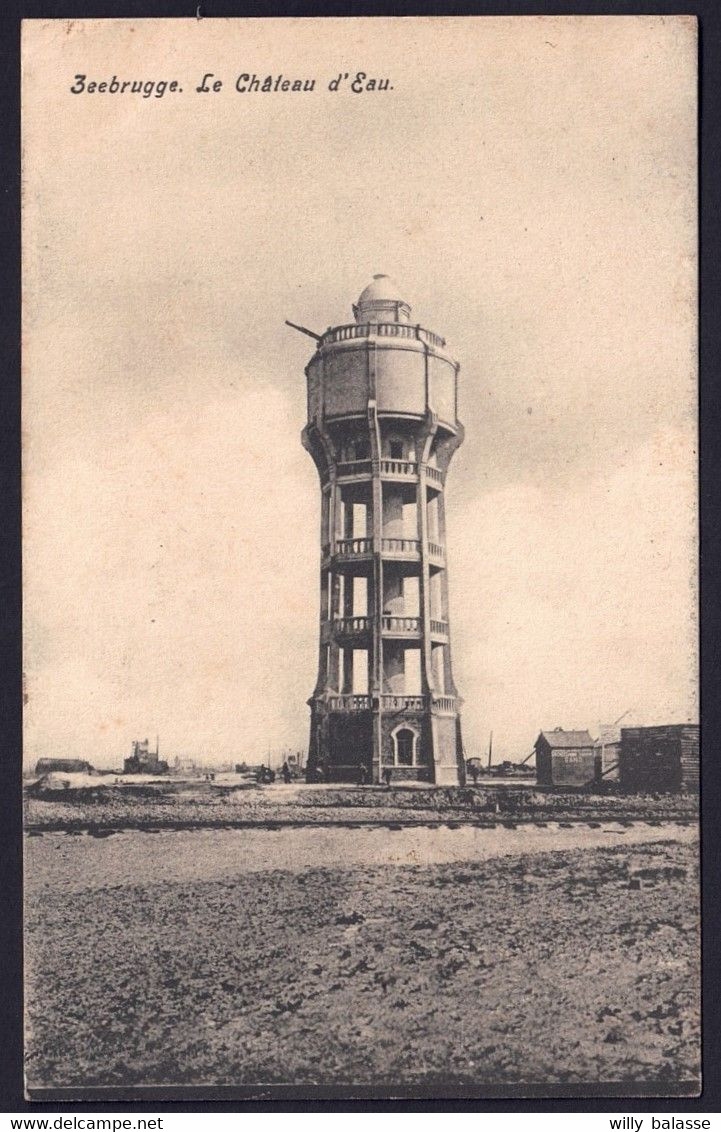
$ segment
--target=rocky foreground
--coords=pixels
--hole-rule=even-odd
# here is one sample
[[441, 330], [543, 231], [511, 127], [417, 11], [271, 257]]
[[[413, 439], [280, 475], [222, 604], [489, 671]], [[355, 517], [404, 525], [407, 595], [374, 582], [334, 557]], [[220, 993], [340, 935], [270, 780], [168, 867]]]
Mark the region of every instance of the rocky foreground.
[[45, 878], [37, 853], [53, 854], [54, 835], [34, 843], [35, 873], [28, 879], [27, 940], [28, 1078], [30, 1087], [285, 1083], [314, 1089], [334, 1084], [400, 1095], [426, 1091], [437, 1097], [506, 1089], [515, 1095], [590, 1086], [672, 1095], [699, 1091], [699, 957], [697, 846], [668, 841], [640, 846], [558, 852], [432, 866], [305, 869], [248, 873], [202, 883], [154, 883], [152, 861], [135, 883], [74, 879], [73, 896]]

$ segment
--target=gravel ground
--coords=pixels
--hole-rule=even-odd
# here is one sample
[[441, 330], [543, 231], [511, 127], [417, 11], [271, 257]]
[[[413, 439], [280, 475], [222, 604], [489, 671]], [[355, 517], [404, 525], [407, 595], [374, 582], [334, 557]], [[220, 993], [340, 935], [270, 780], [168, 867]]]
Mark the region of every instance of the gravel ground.
[[[59, 883], [43, 886], [42, 853], [53, 854], [57, 837], [36, 840], [26, 922], [29, 1037], [27, 1067], [29, 1086], [267, 1083], [369, 1085], [384, 1091], [434, 1087], [437, 1095], [502, 1086], [564, 1085], [627, 1082], [629, 1089], [657, 1086], [659, 1096], [691, 1091], [699, 1073], [697, 846], [670, 842], [605, 849], [587, 849], [423, 866], [272, 870], [213, 879], [154, 883], [151, 849], [145, 880], [114, 887], [97, 879], [71, 894]], [[629, 873], [640, 866], [666, 871], [636, 888]]]

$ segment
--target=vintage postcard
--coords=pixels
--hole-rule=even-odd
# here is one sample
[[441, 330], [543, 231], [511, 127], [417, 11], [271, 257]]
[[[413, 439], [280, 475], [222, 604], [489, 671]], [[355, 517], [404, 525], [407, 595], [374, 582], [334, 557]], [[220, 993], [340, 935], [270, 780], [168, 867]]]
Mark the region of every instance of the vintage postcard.
[[29, 1098], [132, 1097], [170, 1088], [186, 1095], [390, 1097], [695, 1096], [700, 1092], [696, 515], [696, 21], [691, 17], [31, 20], [23, 23], [23, 153], [26, 1085]]

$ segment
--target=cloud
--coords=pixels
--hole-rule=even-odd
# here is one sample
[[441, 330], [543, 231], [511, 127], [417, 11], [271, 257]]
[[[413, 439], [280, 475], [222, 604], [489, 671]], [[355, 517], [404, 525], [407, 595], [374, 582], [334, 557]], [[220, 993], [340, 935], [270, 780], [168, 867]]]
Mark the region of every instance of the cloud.
[[[692, 712], [694, 527], [691, 457], [695, 424], [695, 95], [693, 35], [662, 19], [604, 19], [602, 62], [596, 20], [434, 20], [408, 39], [408, 20], [329, 23], [341, 54], [395, 80], [392, 98], [315, 95], [301, 103], [232, 93], [236, 70], [327, 73], [327, 42], [313, 21], [296, 21], [280, 55], [277, 22], [195, 21], [170, 39], [162, 24], [91, 21], [69, 36], [56, 21], [36, 22], [37, 42], [24, 70], [24, 410], [27, 756], [63, 752], [115, 763], [133, 739], [159, 730], [164, 749], [217, 759], [258, 747], [305, 744], [318, 649], [319, 493], [315, 469], [300, 444], [309, 342], [282, 325], [286, 317], [317, 330], [352, 319], [350, 306], [375, 271], [397, 276], [420, 322], [444, 335], [462, 364], [460, 402], [467, 439], [455, 458], [447, 488], [452, 636], [468, 743], [478, 746], [494, 726], [498, 752], [523, 750], [539, 725], [604, 722], [630, 706], [651, 723]], [[62, 90], [68, 74], [104, 72], [119, 43], [132, 73], [179, 74], [189, 88], [211, 65], [229, 88], [221, 95], [135, 102], [68, 96], [61, 114], [47, 114], [48, 82]]]
[[457, 680], [466, 702], [467, 742], [478, 747], [492, 726], [505, 749], [516, 754], [531, 744], [540, 726], [589, 726], [615, 718], [631, 707], [638, 722], [679, 721], [697, 713], [695, 677], [696, 596], [693, 584], [696, 537], [693, 434], [662, 429], [618, 463], [604, 468], [594, 477], [559, 492], [525, 481], [488, 494], [456, 512], [449, 506], [449, 535], [453, 586], [452, 611]]

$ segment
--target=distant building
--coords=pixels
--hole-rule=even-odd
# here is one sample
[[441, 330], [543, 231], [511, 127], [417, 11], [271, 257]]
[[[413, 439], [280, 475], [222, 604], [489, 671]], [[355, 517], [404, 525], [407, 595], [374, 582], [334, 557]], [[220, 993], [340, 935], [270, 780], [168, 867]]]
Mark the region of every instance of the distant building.
[[182, 758], [177, 755], [172, 765], [172, 770], [174, 774], [199, 774], [200, 770], [192, 758]]
[[132, 745], [132, 753], [130, 757], [125, 759], [123, 774], [140, 774], [159, 775], [168, 773], [168, 763], [159, 759], [159, 751], [157, 747], [155, 751], [149, 750], [149, 741], [146, 739], [142, 741], [134, 741]]
[[517, 762], [510, 760], [505, 760], [488, 765], [480, 756], [471, 756], [466, 761], [466, 771], [469, 775], [474, 767], [478, 776], [505, 778], [513, 777], [526, 778], [535, 778], [535, 768], [522, 762]]
[[500, 764], [496, 764], [490, 768], [490, 773], [499, 775], [501, 777], [518, 777], [533, 778], [535, 774], [534, 768], [521, 762], [515, 762], [508, 760], [504, 760]]
[[700, 729], [699, 724], [678, 724], [662, 726], [623, 728], [621, 734], [619, 781], [623, 791], [636, 793], [697, 793], [699, 789], [699, 751]]
[[93, 773], [94, 769], [88, 761], [76, 759], [48, 758], [42, 758], [38, 760], [35, 768], [35, 772], [37, 776], [53, 773], [83, 773], [88, 774]]
[[560, 727], [550, 731], [541, 731], [534, 746], [536, 757], [536, 776], [538, 785], [579, 787], [593, 784], [595, 777], [595, 762], [594, 743], [588, 731], [566, 731]]

